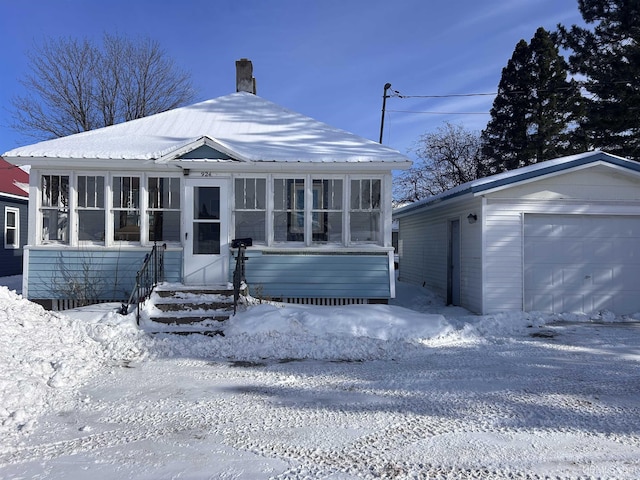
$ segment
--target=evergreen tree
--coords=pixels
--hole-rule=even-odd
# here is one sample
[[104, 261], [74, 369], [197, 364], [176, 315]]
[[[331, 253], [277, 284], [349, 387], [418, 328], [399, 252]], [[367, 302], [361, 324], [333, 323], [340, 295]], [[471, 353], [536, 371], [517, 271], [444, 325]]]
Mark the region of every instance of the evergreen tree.
[[491, 118], [482, 135], [485, 164], [484, 175], [512, 169], [586, 149], [584, 141], [580, 139], [581, 101], [578, 83], [567, 78], [568, 66], [558, 49], [550, 33], [539, 27], [529, 45], [524, 39], [516, 45], [514, 52], [503, 71], [497, 94], [491, 110]]
[[559, 33], [565, 47], [569, 48], [572, 53], [569, 57], [571, 71], [585, 77], [584, 87], [587, 92], [585, 127], [591, 146], [640, 161], [640, 0], [579, 0], [579, 10], [589, 29], [573, 25], [569, 30], [559, 25]]

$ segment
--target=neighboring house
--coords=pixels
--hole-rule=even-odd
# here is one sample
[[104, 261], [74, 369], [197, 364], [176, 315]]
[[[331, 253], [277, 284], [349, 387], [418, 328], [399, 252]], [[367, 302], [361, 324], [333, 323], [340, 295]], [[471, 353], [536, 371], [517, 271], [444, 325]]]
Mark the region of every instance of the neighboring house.
[[602, 152], [590, 152], [544, 162], [470, 182], [395, 211], [393, 217], [399, 221], [400, 280], [427, 287], [446, 297], [449, 304], [462, 306], [476, 313], [485, 314], [503, 311], [581, 312], [590, 313], [608, 310], [622, 315], [640, 311], [640, 164]]
[[27, 241], [28, 188], [29, 176], [25, 171], [7, 162], [0, 157], [0, 230], [2, 237], [0, 241], [0, 276], [18, 275], [22, 273], [23, 257], [23, 247]]
[[[163, 263], [166, 281], [194, 285], [227, 283], [232, 276], [234, 261], [230, 245], [233, 238], [251, 238], [254, 244], [247, 251], [246, 278], [251, 293], [261, 297], [307, 303], [343, 303], [385, 301], [395, 296], [391, 217], [392, 170], [408, 168], [410, 160], [393, 149], [298, 114], [243, 90], [229, 95], [125, 123], [18, 148], [4, 154], [14, 164], [31, 165], [29, 242], [25, 250], [24, 296], [47, 305], [69, 296], [76, 285], [95, 283], [98, 300], [125, 300], [132, 288], [135, 275], [155, 241], [167, 245]], [[256, 85], [238, 69], [238, 90]]]

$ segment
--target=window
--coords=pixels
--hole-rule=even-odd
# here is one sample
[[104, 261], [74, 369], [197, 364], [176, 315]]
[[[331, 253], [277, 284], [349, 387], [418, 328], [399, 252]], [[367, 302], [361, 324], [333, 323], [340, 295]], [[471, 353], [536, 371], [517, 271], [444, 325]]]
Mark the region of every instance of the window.
[[151, 241], [157, 241], [180, 242], [180, 225], [181, 221], [180, 210], [180, 178], [150, 177], [148, 181], [148, 239]]
[[77, 177], [77, 205], [78, 241], [97, 242], [104, 242], [105, 238], [105, 209], [104, 180], [104, 176], [83, 176], [81, 175]]
[[292, 241], [299, 242], [304, 242], [304, 230], [305, 184], [304, 179], [274, 179], [274, 209], [273, 213], [274, 225], [274, 242], [280, 242]]
[[262, 178], [237, 178], [234, 183], [235, 199], [234, 205], [235, 215], [235, 238], [250, 238], [257, 243], [264, 243], [266, 240], [266, 179]]
[[69, 191], [69, 176], [61, 175], [42, 175], [41, 180], [41, 213], [42, 217], [41, 232], [41, 242], [54, 242], [69, 243], [69, 213], [68, 209]]
[[5, 207], [5, 222], [4, 249], [16, 249], [20, 248], [20, 234], [19, 227], [20, 213], [18, 208], [9, 207]]
[[334, 180], [314, 179], [312, 183], [313, 202], [312, 209], [312, 236], [314, 242], [342, 242], [342, 217], [343, 213], [342, 209], [343, 181], [339, 179]]
[[380, 210], [381, 196], [381, 181], [376, 179], [351, 180], [350, 219], [350, 238], [352, 242], [379, 242], [381, 237], [380, 226], [381, 214]]
[[140, 241], [140, 212], [139, 208], [140, 200], [140, 177], [116, 176], [113, 179], [113, 201], [114, 223], [114, 240], [119, 241]]

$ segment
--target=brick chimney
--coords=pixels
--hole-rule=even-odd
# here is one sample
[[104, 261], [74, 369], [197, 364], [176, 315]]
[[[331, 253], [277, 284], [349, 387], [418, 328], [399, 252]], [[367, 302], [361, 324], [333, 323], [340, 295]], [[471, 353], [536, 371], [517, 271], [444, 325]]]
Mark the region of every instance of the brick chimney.
[[256, 81], [253, 75], [253, 69], [252, 62], [245, 58], [236, 61], [236, 91], [238, 92], [242, 91], [254, 94], [256, 94]]

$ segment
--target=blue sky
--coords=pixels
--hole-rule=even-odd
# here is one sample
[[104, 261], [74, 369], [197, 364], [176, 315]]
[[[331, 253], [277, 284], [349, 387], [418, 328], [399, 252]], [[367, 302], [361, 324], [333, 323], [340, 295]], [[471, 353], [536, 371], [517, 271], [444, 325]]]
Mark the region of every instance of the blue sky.
[[[520, 38], [529, 41], [539, 26], [552, 30], [559, 24], [582, 23], [576, 0], [316, 0], [108, 0], [0, 0], [3, 37], [0, 55], [0, 152], [32, 142], [11, 129], [11, 96], [24, 93], [19, 81], [28, 71], [26, 52], [47, 37], [68, 36], [100, 40], [104, 31], [135, 37], [150, 37], [157, 40], [179, 67], [191, 73], [199, 101], [235, 92], [235, 61], [242, 58], [252, 59], [258, 95], [290, 109], [373, 140], [379, 140], [383, 87], [388, 82], [404, 96], [423, 96], [496, 92], [501, 73]], [[422, 134], [434, 131], [447, 120], [477, 131], [485, 127], [493, 96], [438, 98], [388, 98], [383, 143], [411, 156], [410, 150]], [[442, 114], [406, 112], [448, 112]]]

